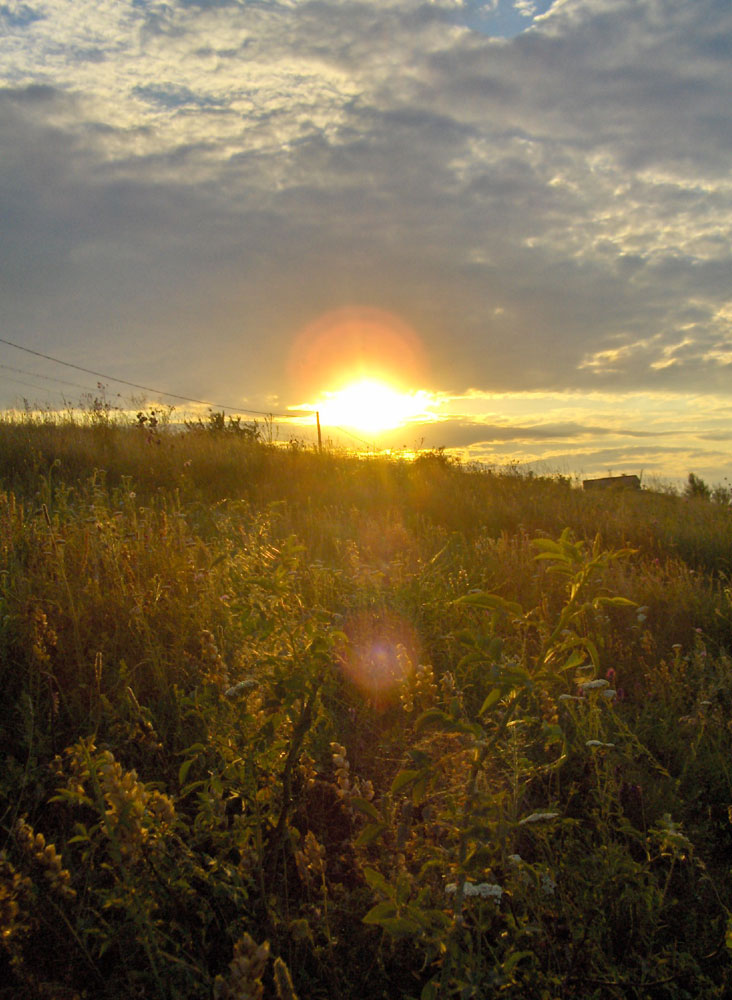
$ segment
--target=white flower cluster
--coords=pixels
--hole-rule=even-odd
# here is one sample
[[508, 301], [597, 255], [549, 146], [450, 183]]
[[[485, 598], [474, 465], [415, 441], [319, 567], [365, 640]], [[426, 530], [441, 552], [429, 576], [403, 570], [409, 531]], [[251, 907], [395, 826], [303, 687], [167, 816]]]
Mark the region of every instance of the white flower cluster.
[[[462, 889], [464, 897], [479, 896], [483, 898], [492, 898], [499, 902], [503, 894], [503, 888], [499, 885], [491, 883], [476, 883], [464, 882]], [[450, 883], [445, 888], [446, 894], [455, 894], [459, 886], [455, 883]]]
[[579, 685], [584, 692], [603, 689], [609, 687], [609, 681], [604, 678], [598, 678], [590, 680], [581, 681]]
[[232, 700], [252, 691], [259, 687], [259, 682], [255, 679], [250, 677], [245, 679], [230, 687], [225, 692], [225, 697]]
[[616, 744], [593, 739], [586, 741], [586, 746], [594, 748], [615, 748]]

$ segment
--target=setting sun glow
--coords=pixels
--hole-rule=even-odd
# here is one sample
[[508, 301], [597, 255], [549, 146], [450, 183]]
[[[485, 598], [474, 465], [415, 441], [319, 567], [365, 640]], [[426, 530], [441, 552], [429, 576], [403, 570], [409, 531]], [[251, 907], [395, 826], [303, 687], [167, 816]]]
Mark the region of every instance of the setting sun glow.
[[377, 432], [396, 428], [412, 420], [418, 419], [426, 414], [432, 398], [425, 391], [411, 392], [401, 392], [384, 382], [371, 379], [364, 379], [347, 385], [336, 391], [324, 393], [322, 401], [314, 408], [319, 411], [321, 423], [325, 426], [343, 426], [366, 432]]

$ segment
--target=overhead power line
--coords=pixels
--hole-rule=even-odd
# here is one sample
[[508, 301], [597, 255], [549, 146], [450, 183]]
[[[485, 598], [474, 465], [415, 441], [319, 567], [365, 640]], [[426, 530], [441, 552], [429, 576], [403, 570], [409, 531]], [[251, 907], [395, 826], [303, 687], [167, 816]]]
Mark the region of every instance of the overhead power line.
[[309, 411], [291, 412], [287, 414], [256, 410], [240, 406], [212, 402], [154, 388], [93, 370], [87, 368], [20, 345], [0, 337], [0, 342], [24, 352], [96, 377], [101, 379], [108, 380], [160, 396], [165, 396], [190, 403], [194, 403], [221, 409], [250, 414], [287, 419], [299, 416], [312, 415]]
[[61, 390], [55, 390], [51, 389], [47, 386], [42, 386], [37, 384], [31, 383], [12, 377], [6, 377], [6, 381], [15, 385], [48, 393], [51, 392], [59, 396], [63, 399], [63, 394]]
[[[0, 342], [23, 352], [99, 378], [115, 382], [158, 395], [166, 396], [191, 403], [196, 403], [216, 408], [269, 417], [290, 418], [300, 416], [313, 416], [315, 411], [292, 411], [287, 414], [274, 413], [270, 411], [262, 411], [199, 399], [157, 389], [122, 379], [81, 366], [24, 346], [0, 337]], [[41, 379], [66, 384], [89, 392], [88, 387], [53, 376], [25, 370], [0, 363], [0, 368]], [[333, 428], [338, 430], [367, 447], [374, 447], [372, 443], [341, 426]], [[42, 388], [10, 378], [9, 380], [30, 388]]]
[[[6, 364], [0, 363], [0, 369], [41, 379], [45, 381], [50, 381], [80, 389], [86, 392], [90, 392], [90, 387], [54, 376], [11, 366]], [[35, 388], [42, 388], [38, 386], [32, 386]]]

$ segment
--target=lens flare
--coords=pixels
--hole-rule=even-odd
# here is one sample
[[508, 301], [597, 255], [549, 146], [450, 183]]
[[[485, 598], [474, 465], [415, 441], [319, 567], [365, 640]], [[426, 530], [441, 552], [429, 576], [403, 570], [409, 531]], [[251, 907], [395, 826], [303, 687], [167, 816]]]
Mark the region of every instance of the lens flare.
[[349, 640], [341, 652], [340, 661], [343, 672], [363, 695], [369, 698], [375, 706], [382, 707], [394, 700], [401, 685], [411, 674], [418, 659], [418, 645], [414, 630], [399, 616], [384, 616], [372, 617], [364, 614], [353, 617], [346, 625], [344, 630]]
[[295, 339], [288, 362], [289, 375], [297, 391], [312, 394], [326, 390], [334, 392], [346, 385], [366, 379], [406, 385], [424, 384], [424, 353], [419, 337], [409, 325], [394, 314], [381, 309], [354, 306], [328, 312], [303, 328]]

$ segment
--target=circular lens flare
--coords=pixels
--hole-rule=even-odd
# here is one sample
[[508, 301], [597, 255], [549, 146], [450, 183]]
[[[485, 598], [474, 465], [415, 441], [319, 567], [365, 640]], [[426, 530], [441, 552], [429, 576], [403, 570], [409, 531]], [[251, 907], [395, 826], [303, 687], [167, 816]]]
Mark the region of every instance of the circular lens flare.
[[424, 354], [419, 337], [409, 325], [392, 313], [376, 308], [353, 306], [328, 312], [307, 325], [298, 334], [291, 350], [288, 365], [289, 374], [297, 390], [310, 395], [322, 391], [325, 386], [333, 392], [349, 383], [365, 380], [396, 382], [403, 385], [423, 384]]
[[349, 621], [344, 630], [349, 639], [347, 646], [342, 650], [340, 661], [342, 670], [360, 692], [371, 700], [374, 705], [382, 707], [394, 700], [400, 687], [413, 671], [414, 663], [418, 662], [418, 646], [414, 632], [406, 622], [396, 616], [383, 618], [370, 617], [364, 614], [356, 616]]

